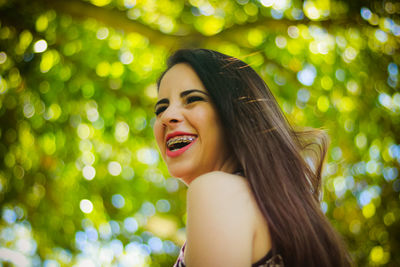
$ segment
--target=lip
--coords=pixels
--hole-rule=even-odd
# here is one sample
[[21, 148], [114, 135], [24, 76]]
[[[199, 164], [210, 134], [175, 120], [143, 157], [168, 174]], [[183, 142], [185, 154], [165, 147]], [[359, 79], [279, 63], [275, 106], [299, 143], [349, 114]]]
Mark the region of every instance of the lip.
[[165, 140], [166, 142], [170, 139], [176, 136], [187, 135], [196, 136], [196, 137], [198, 136], [192, 133], [185, 132], [179, 131], [175, 131], [177, 132], [173, 132], [169, 134], [166, 136], [166, 140]]
[[197, 141], [197, 137], [194, 141], [187, 145], [177, 150], [173, 151], [170, 151], [167, 147], [166, 151], [166, 155], [169, 157], [177, 157], [184, 153], [187, 150]]
[[173, 151], [170, 151], [167, 146], [166, 149], [166, 155], [169, 157], [176, 157], [181, 155], [182, 154], [192, 146], [197, 140], [197, 135], [194, 135], [196, 134], [181, 131], [177, 131], [171, 133], [166, 136], [166, 142], [170, 139], [176, 136], [180, 136], [187, 135], [194, 136], [196, 137], [194, 141], [187, 145], [177, 150]]

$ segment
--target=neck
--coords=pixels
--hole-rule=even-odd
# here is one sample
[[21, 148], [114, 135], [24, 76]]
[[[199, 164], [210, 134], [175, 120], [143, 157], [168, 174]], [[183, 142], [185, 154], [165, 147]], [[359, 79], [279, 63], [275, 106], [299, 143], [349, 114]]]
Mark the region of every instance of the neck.
[[199, 175], [198, 175], [195, 177], [187, 179], [180, 179], [188, 186], [189, 186], [191, 182], [197, 178], [197, 177], [206, 173], [212, 172], [215, 171], [220, 171], [233, 174], [239, 171], [240, 169], [240, 165], [234, 156], [230, 156], [222, 162], [218, 164], [219, 163], [216, 164], [214, 168], [208, 171], [204, 172]]

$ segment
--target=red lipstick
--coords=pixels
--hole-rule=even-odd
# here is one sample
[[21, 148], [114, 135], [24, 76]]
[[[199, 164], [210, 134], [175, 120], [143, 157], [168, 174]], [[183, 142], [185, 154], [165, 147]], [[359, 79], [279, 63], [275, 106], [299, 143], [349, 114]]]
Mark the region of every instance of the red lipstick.
[[166, 153], [168, 157], [176, 157], [182, 154], [194, 144], [197, 140], [197, 138], [189, 144], [177, 150], [171, 151], [167, 148]]
[[177, 132], [173, 132], [169, 134], [166, 136], [166, 140], [164, 141], [168, 141], [171, 137], [172, 138], [176, 136], [180, 136], [187, 135], [196, 136], [195, 134], [179, 131], [175, 131]]
[[166, 138], [165, 142], [166, 142], [170, 139], [176, 136], [182, 136], [186, 135], [195, 136], [196, 138], [189, 144], [179, 149], [172, 151], [167, 148], [169, 147], [166, 147], [166, 155], [169, 157], [176, 157], [182, 154], [194, 144], [197, 140], [197, 135], [190, 133], [180, 131], [176, 131], [167, 135]]

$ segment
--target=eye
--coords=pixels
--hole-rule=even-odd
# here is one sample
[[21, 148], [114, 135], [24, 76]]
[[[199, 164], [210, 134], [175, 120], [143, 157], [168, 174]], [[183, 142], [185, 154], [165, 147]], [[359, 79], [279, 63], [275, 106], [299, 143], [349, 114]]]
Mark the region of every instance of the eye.
[[198, 96], [189, 96], [187, 99], [187, 104], [188, 104], [198, 101], [204, 101], [206, 100], [202, 97]]
[[157, 108], [156, 107], [155, 114], [158, 115], [167, 109], [167, 106], [161, 106]]

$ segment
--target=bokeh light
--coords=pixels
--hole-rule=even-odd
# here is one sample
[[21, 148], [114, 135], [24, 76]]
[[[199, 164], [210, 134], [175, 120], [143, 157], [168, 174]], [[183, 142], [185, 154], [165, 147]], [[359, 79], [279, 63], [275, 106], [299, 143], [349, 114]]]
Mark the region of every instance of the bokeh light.
[[398, 39], [400, 35], [399, 6], [396, 1], [353, 2], [324, 0], [320, 1], [309, 0], [300, 2], [285, 0], [174, 1], [96, 0], [59, 3], [21, 0], [1, 2], [0, 35], [0, 201], [1, 205], [0, 242], [0, 261], [5, 265], [28, 266], [172, 266], [185, 239], [186, 208], [185, 204], [186, 188], [179, 180], [170, 176], [157, 150], [152, 127], [155, 120], [153, 107], [157, 97], [157, 78], [164, 69], [167, 56], [179, 47], [205, 47], [239, 57], [257, 70], [265, 80], [292, 124], [300, 128], [304, 126], [325, 129], [330, 137], [330, 145], [324, 170], [321, 209], [345, 240], [357, 266], [397, 266], [400, 259], [396, 250], [399, 246], [400, 190], [400, 158], [399, 123], [400, 109]]
[[40, 40], [36, 42], [35, 41], [34, 48], [34, 52], [38, 53], [42, 53], [42, 52], [46, 51], [47, 47], [48, 46], [46, 41], [42, 39], [43, 40]]

